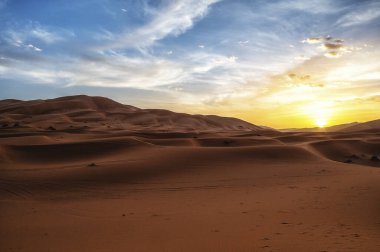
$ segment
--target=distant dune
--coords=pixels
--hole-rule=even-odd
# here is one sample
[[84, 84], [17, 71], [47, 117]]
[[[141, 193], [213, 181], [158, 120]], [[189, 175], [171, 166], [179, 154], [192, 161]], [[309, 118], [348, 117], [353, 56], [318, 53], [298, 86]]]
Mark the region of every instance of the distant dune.
[[376, 120], [361, 123], [357, 122], [335, 125], [323, 128], [316, 127], [312, 128], [294, 128], [282, 129], [279, 131], [286, 132], [348, 132], [363, 131], [380, 130], [380, 119]]
[[380, 119], [376, 120], [375, 120], [362, 123], [357, 123], [344, 128], [339, 131], [342, 131], [346, 132], [365, 131], [379, 131], [380, 129]]
[[81, 95], [47, 100], [22, 101], [14, 100], [0, 100], [0, 251], [79, 251], [121, 251], [290, 251], [294, 252], [315, 251], [355, 251], [378, 252], [380, 245], [379, 233], [380, 227], [380, 138], [379, 121], [341, 125], [328, 128], [331, 132], [280, 132], [264, 126], [259, 126], [234, 118], [205, 115], [192, 115], [156, 109], [142, 109], [118, 103], [107, 98]]
[[191, 115], [183, 113], [177, 113], [166, 110], [158, 109], [141, 109], [131, 106], [121, 104], [107, 98], [101, 97], [93, 97], [82, 95], [45, 100], [22, 101], [16, 100], [6, 100], [0, 101], [0, 124], [4, 128], [14, 126], [46, 129], [47, 128], [59, 130], [69, 127], [76, 129], [86, 127], [96, 130], [100, 130], [109, 127], [139, 131], [147, 130], [152, 131], [222, 131], [226, 130], [251, 131], [273, 131], [275, 130], [257, 126], [239, 119], [228, 117], [223, 117], [211, 115]]

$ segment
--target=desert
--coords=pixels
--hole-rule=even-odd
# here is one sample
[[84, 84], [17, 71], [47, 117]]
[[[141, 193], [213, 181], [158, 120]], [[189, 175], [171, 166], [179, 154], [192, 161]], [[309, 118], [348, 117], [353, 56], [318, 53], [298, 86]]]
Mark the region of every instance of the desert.
[[377, 128], [355, 131], [348, 129], [335, 132], [283, 132], [250, 124], [237, 119], [183, 114], [160, 110], [145, 110], [118, 103], [106, 98], [80, 95], [48, 100], [23, 101], [6, 100], [0, 101], [0, 143], [1, 251], [378, 251], [380, 247], [379, 231], [380, 173], [379, 166], [380, 134]]
[[380, 4], [379, 0], [109, 0], [0, 0], [0, 252], [316, 252], [380, 252]]

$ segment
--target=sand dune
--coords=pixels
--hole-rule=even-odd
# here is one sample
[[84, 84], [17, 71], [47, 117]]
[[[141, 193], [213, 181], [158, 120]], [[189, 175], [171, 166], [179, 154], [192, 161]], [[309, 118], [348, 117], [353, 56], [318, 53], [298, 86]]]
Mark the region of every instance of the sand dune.
[[363, 122], [365, 123], [360, 123], [353, 125], [349, 127], [344, 128], [342, 131], [346, 132], [363, 131], [376, 131], [380, 130], [380, 120], [372, 120], [374, 121]]
[[42, 163], [54, 164], [55, 163], [60, 164], [64, 162], [77, 162], [85, 160], [97, 160], [102, 157], [110, 154], [115, 155], [121, 152], [125, 153], [130, 150], [146, 144], [137, 140], [130, 138], [126, 139], [101, 140], [95, 141], [85, 141], [69, 143], [65, 143], [22, 145], [3, 145], [3, 149], [10, 164], [15, 163], [20, 163], [26, 166], [36, 163], [39, 165]]
[[371, 131], [376, 132], [380, 130], [380, 118], [379, 120], [375, 120], [361, 123], [357, 122], [349, 123], [345, 124], [335, 125], [323, 128], [316, 127], [314, 128], [299, 128], [283, 129], [280, 131], [285, 132], [354, 132], [367, 131]]
[[24, 101], [10, 100], [0, 101], [0, 228], [0, 251], [371, 251], [379, 251], [380, 210], [380, 132], [373, 130], [346, 132], [279, 132], [250, 124], [234, 118], [182, 114], [163, 110], [145, 110], [117, 103], [105, 98], [82, 96], [73, 96], [44, 101]]
[[127, 105], [123, 105], [112, 100], [107, 98], [101, 97], [91, 97], [83, 95], [79, 95], [77, 96], [70, 96], [47, 100], [20, 101], [18, 100], [5, 100], [0, 102], [0, 113], [4, 114], [10, 112], [14, 114], [37, 115], [48, 113], [49, 114], [61, 113], [67, 112], [71, 110], [90, 110], [102, 112], [102, 111], [111, 110], [134, 111], [139, 110], [132, 106]]
[[131, 129], [137, 131], [145, 130], [152, 131], [217, 131], [225, 130], [254, 131], [272, 131], [235, 118], [221, 117], [217, 116], [191, 115], [183, 113], [175, 113], [167, 110], [153, 109], [141, 109], [128, 105], [124, 105], [103, 97], [93, 97], [82, 95], [45, 100], [24, 101], [12, 100], [8, 100], [0, 101], [0, 125], [5, 128], [23, 127], [44, 130], [65, 130], [68, 128], [82, 128], [94, 130], [115, 129], [119, 130], [124, 129]]
[[332, 140], [316, 142], [311, 144], [311, 146], [327, 158], [333, 160], [342, 162], [353, 163], [357, 163], [365, 165], [380, 166], [380, 162], [376, 161], [377, 156], [380, 150], [380, 143], [376, 142], [370, 142], [359, 140], [350, 140]]

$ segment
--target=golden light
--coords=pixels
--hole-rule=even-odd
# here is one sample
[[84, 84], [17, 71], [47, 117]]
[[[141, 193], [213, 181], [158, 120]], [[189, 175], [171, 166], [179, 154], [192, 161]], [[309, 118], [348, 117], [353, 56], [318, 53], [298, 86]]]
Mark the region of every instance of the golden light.
[[333, 116], [334, 104], [333, 102], [325, 101], [317, 101], [319, 102], [315, 102], [302, 106], [302, 108], [303, 114], [309, 118], [310, 126], [314, 125], [319, 127], [320, 128], [326, 127], [327, 124], [328, 126], [329, 121], [332, 117]]
[[317, 119], [316, 120], [316, 124], [317, 124], [319, 128], [323, 128], [327, 123], [327, 120], [323, 118], [319, 118]]

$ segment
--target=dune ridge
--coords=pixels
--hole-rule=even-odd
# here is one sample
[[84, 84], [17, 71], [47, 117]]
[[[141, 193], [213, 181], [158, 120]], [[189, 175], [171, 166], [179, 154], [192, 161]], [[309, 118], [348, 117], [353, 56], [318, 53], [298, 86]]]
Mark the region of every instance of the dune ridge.
[[218, 131], [223, 130], [256, 131], [272, 131], [235, 118], [223, 117], [211, 115], [193, 115], [182, 113], [177, 113], [161, 109], [141, 109], [131, 106], [118, 103], [110, 99], [102, 97], [93, 97], [82, 95], [45, 100], [22, 101], [14, 100], [6, 100], [0, 101], [0, 123], [3, 128], [15, 127], [24, 127], [36, 129], [48, 129], [59, 130], [67, 127], [76, 128], [87, 128], [104, 130], [108, 128], [123, 129], [132, 129], [136, 131], [146, 130], [153, 131]]

